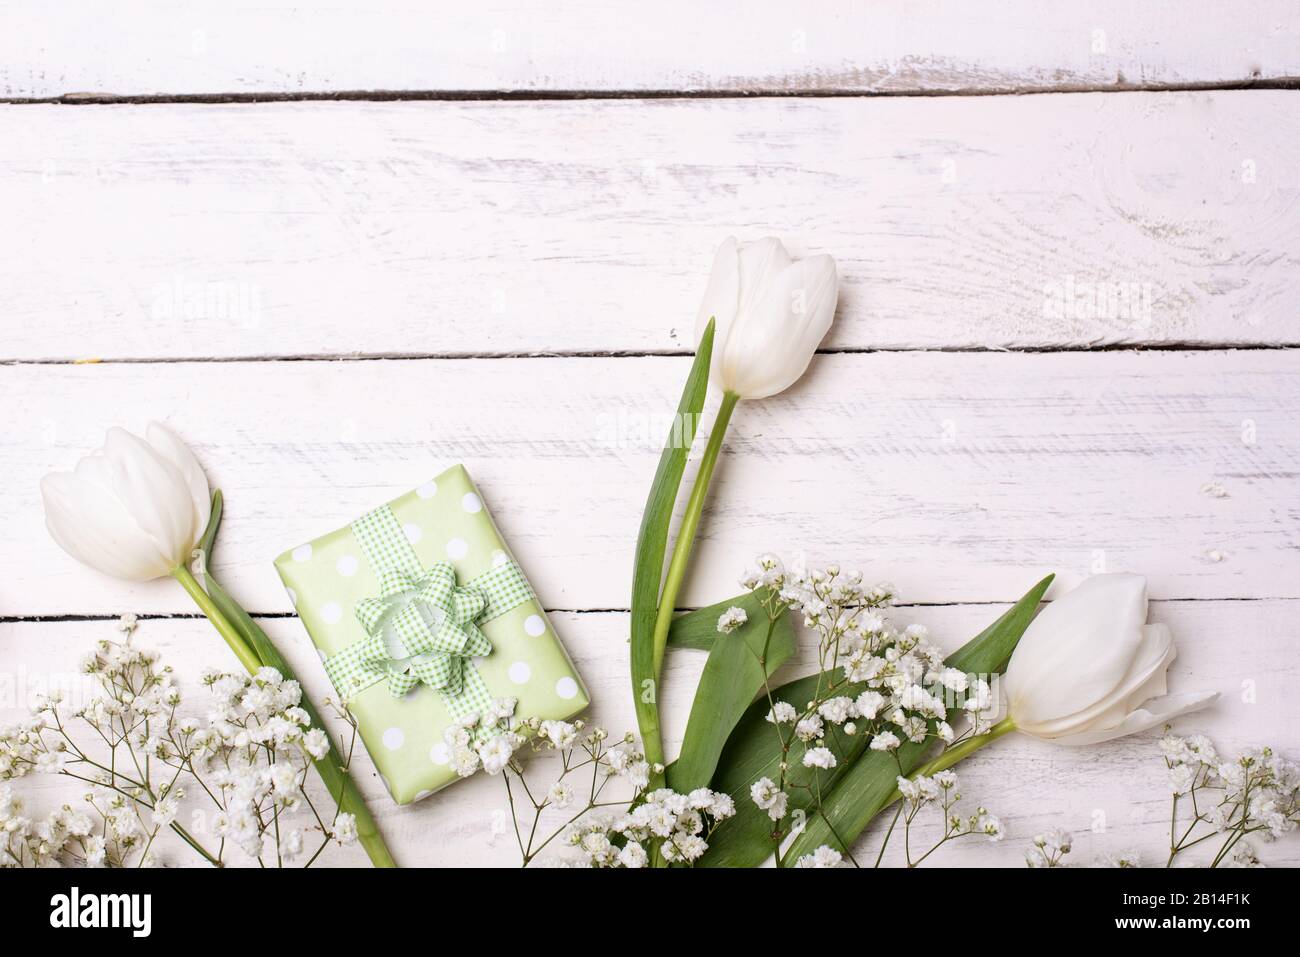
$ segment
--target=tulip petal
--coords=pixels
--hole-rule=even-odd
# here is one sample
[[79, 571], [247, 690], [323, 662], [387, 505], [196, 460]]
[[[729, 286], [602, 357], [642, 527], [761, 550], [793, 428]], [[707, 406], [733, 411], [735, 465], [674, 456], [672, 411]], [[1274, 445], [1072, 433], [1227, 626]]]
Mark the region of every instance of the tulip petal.
[[740, 395], [746, 398], [762, 398], [784, 391], [804, 374], [815, 352], [831, 325], [837, 300], [837, 274], [833, 259], [826, 255], [818, 255], [793, 263], [771, 278], [761, 296], [745, 311], [729, 344], [725, 358], [727, 373]]
[[1142, 628], [1147, 614], [1145, 579], [1138, 575], [1110, 574], [1093, 576], [1047, 606], [1031, 624], [1017, 646], [1003, 678], [1010, 713], [1020, 729], [1037, 734], [1037, 728], [1068, 715], [1075, 715], [1111, 697], [1124, 681], [1144, 644]]
[[78, 473], [51, 473], [42, 478], [40, 486], [45, 512], [46, 526], [55, 542], [75, 559], [102, 573], [127, 580], [145, 581], [165, 575], [170, 567], [153, 540], [140, 529], [111, 490], [92, 476], [92, 468], [78, 468]]
[[177, 437], [171, 430], [161, 423], [151, 421], [146, 428], [146, 440], [160, 454], [178, 469], [187, 484], [194, 507], [194, 539], [202, 534], [208, 524], [211, 508], [211, 492], [205, 473], [190, 447]]
[[740, 284], [740, 296], [738, 304], [738, 315], [746, 316], [765, 295], [768, 289], [778, 276], [790, 267], [792, 260], [780, 240], [774, 237], [765, 237], [761, 239], [740, 244], [738, 250], [738, 261]]
[[1105, 696], [1080, 711], [1034, 725], [1029, 732], [1042, 737], [1057, 738], [1083, 728], [1105, 728], [1121, 722], [1127, 714], [1147, 700], [1166, 693], [1166, 673], [1176, 656], [1172, 633], [1166, 624], [1156, 623], [1142, 626], [1140, 645], [1122, 680]]
[[727, 237], [717, 250], [706, 290], [697, 315], [696, 326], [696, 342], [701, 339], [711, 318], [715, 320], [712, 372], [716, 383], [726, 388], [718, 377], [720, 360], [727, 337], [736, 319], [740, 292], [740, 272], [737, 244], [735, 237]]
[[108, 431], [102, 456], [91, 456], [78, 464], [78, 468], [97, 459], [108, 470], [109, 486], [141, 529], [153, 539], [158, 548], [174, 565], [188, 560], [195, 541], [203, 529], [195, 529], [195, 514], [189, 486], [179, 470], [144, 440], [120, 428], [113, 428]]
[[1146, 707], [1131, 712], [1118, 724], [1111, 727], [1086, 730], [1070, 735], [1053, 739], [1053, 743], [1074, 746], [1094, 744], [1146, 730], [1168, 722], [1181, 715], [1204, 708], [1218, 698], [1218, 692], [1199, 692], [1169, 695], [1147, 702]]

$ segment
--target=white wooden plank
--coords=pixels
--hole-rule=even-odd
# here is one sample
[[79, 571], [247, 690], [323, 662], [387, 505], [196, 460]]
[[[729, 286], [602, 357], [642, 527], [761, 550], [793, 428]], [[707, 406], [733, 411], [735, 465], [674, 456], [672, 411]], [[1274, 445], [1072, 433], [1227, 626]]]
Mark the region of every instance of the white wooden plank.
[[0, 292], [6, 304], [0, 359], [409, 354], [689, 350], [695, 313], [715, 247], [727, 235], [780, 234], [799, 252], [830, 251], [842, 274], [841, 308], [827, 348], [1025, 348], [1158, 343], [1268, 344], [1300, 342], [1294, 296], [1300, 265], [1288, 252], [1300, 241], [1300, 188], [1291, 159], [1300, 147], [1292, 92], [1259, 91], [1001, 98], [207, 105], [98, 107], [0, 106], [0, 211], [20, 227], [0, 232]]
[[[972, 806], [981, 802], [1003, 818], [1010, 835], [1002, 844], [958, 844], [931, 859], [936, 864], [1017, 866], [1032, 835], [1054, 825], [1076, 832], [1076, 860], [1084, 864], [1101, 853], [1141, 848], [1152, 864], [1167, 845], [1168, 808], [1163, 767], [1151, 733], [1085, 749], [1062, 748], [1014, 736], [962, 764], [963, 792]], [[1171, 624], [1181, 653], [1169, 675], [1173, 690], [1217, 689], [1223, 696], [1212, 710], [1180, 720], [1179, 730], [1208, 732], [1224, 751], [1268, 743], [1293, 759], [1300, 758], [1300, 705], [1289, 690], [1297, 679], [1296, 601], [1155, 602], [1151, 618]], [[400, 861], [406, 865], [513, 865], [516, 861], [501, 782], [479, 775], [415, 806], [399, 810], [388, 801], [363, 748], [356, 761], [356, 775]], [[114, 636], [112, 622], [0, 623], [0, 724], [20, 717], [31, 695], [43, 691], [51, 674], [59, 687], [76, 681], [76, 662], [94, 639]], [[554, 622], [593, 692], [592, 719], [616, 733], [635, 727], [627, 683], [624, 613], [558, 614]], [[238, 667], [214, 633], [202, 622], [183, 620], [143, 621], [136, 642], [159, 651], [175, 666], [188, 693], [184, 711], [202, 716], [205, 691], [194, 680], [204, 666]], [[1004, 610], [1001, 605], [897, 609], [897, 623], [922, 622], [945, 648], [960, 645]], [[679, 745], [703, 655], [676, 651], [668, 656], [664, 704], [670, 753]], [[314, 696], [326, 694], [324, 675], [298, 622], [276, 619], [265, 623]], [[19, 783], [34, 814], [43, 812], [79, 794], [49, 778], [29, 778]], [[1300, 842], [1293, 838], [1262, 849], [1272, 865], [1300, 864]], [[329, 854], [322, 864], [364, 864], [364, 856], [355, 851]], [[800, 659], [781, 672], [791, 677], [810, 670], [813, 661], [806, 647]], [[180, 848], [166, 854], [172, 863], [191, 863]], [[549, 770], [534, 759], [534, 780], [543, 780]], [[862, 848], [874, 848], [878, 837], [868, 836]]]
[[1135, 84], [1231, 83], [1300, 75], [1300, 27], [1293, 7], [1282, 0], [1242, 0], [1227, 6], [1206, 0], [1178, 3], [1104, 0], [1086, 5], [1022, 0], [977, 6], [952, 0], [844, 4], [822, 0], [794, 5], [765, 0], [739, 5], [666, 0], [652, 5], [584, 0], [541, 6], [510, 0], [488, 0], [457, 6], [401, 0], [339, 2], [306, 10], [285, 0], [242, 0], [217, 7], [195, 1], [117, 3], [110, 17], [94, 0], [66, 0], [55, 7], [33, 0], [16, 0], [0, 12], [0, 94], [11, 97], [45, 97], [92, 92], [114, 94], [287, 93], [371, 90], [585, 90], [852, 91], [875, 92], [1027, 90]]
[[[684, 605], [702, 605], [732, 594], [742, 567], [761, 551], [807, 549], [814, 560], [836, 560], [895, 582], [906, 600], [930, 602], [1013, 600], [1048, 570], [1071, 580], [1098, 570], [1137, 570], [1151, 576], [1153, 596], [1164, 598], [1300, 597], [1295, 554], [1295, 503], [1300, 497], [1300, 351], [1251, 350], [1242, 352], [890, 353], [822, 356], [793, 390], [770, 401], [742, 404], [727, 440]], [[634, 541], [651, 475], [690, 360], [673, 357], [336, 362], [120, 364], [0, 367], [0, 402], [11, 424], [0, 439], [0, 501], [5, 501], [8, 547], [0, 551], [0, 608], [9, 616], [193, 610], [174, 583], [130, 586], [87, 572], [58, 549], [43, 529], [38, 479], [100, 444], [106, 427], [164, 417], [190, 442], [227, 498], [227, 518], [216, 558], [224, 582], [254, 611], [290, 610], [270, 562], [280, 552], [335, 528], [458, 461], [465, 462], [548, 608], [627, 608]]]

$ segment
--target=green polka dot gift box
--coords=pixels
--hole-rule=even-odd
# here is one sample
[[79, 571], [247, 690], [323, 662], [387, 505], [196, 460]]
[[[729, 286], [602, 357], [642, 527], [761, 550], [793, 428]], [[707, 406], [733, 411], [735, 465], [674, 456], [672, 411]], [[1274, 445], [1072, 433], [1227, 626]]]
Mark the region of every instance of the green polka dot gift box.
[[419, 800], [458, 779], [443, 734], [453, 723], [471, 719], [498, 698], [517, 698], [517, 718], [569, 719], [589, 705], [588, 693], [525, 576], [514, 560], [465, 468], [457, 465], [418, 488], [370, 512], [348, 525], [282, 554], [274, 564], [338, 694], [357, 718], [360, 734], [393, 799], [400, 805]]

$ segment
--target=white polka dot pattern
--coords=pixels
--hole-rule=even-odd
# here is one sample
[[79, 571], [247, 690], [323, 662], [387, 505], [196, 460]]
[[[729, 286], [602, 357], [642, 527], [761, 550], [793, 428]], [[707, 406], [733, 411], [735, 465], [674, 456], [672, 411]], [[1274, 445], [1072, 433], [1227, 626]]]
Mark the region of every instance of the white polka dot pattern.
[[531, 668], [526, 662], [520, 661], [512, 663], [508, 671], [508, 677], [515, 685], [522, 685], [527, 683], [531, 677]]

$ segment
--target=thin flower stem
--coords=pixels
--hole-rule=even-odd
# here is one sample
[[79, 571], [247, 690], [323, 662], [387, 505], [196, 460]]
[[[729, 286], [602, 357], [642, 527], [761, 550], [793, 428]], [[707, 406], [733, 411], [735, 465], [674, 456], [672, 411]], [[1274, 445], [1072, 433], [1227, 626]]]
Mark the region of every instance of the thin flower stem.
[[[1176, 838], [1176, 833], [1177, 813], [1179, 800], [1179, 796], [1176, 792], [1172, 797], [1172, 802], [1169, 833], [1170, 831], [1170, 852], [1167, 860], [1166, 867], [1171, 867], [1175, 856], [1178, 853], [1180, 841]], [[1170, 764], [1166, 761], [1167, 766]], [[1194, 818], [1193, 827], [1195, 822]]]
[[330, 839], [327, 835], [322, 841], [317, 849], [307, 861], [303, 864], [304, 869], [311, 867], [323, 852], [331, 843]]
[[[521, 854], [522, 862], [521, 867], [527, 867], [530, 858], [526, 849], [520, 832], [514, 798], [507, 771], [503, 776], [509, 802], [511, 818], [518, 846]], [[531, 846], [531, 837], [529, 842]]]
[[534, 848], [530, 847], [530, 855], [522, 866], [526, 867], [534, 859], [552, 842], [587, 813], [600, 807], [621, 806], [626, 802], [618, 801], [611, 801], [607, 802], [598, 802], [590, 803], [572, 816]]
[[883, 859], [886, 847], [903, 810], [903, 805], [900, 804], [890, 825], [882, 841], [874, 867], [879, 868]]
[[[215, 857], [203, 848], [193, 836], [180, 824], [172, 821], [170, 828], [206, 860], [214, 866], [221, 866], [219, 859]], [[101, 786], [120, 794], [128, 799], [139, 803], [137, 799], [126, 791], [113, 785], [106, 785], [97, 780], [72, 773], [65, 769], [59, 773], [93, 785]]]
[[823, 820], [826, 824], [836, 842], [843, 848], [846, 855], [855, 868], [861, 869], [853, 853], [849, 842], [846, 842], [836, 830], [829, 816], [825, 814], [822, 808], [822, 801], [820, 791], [820, 786], [818, 786], [817, 803], [817, 812], [821, 814]]
[[1240, 822], [1229, 833], [1229, 837], [1222, 846], [1209, 866], [1213, 869], [1218, 867], [1235, 844], [1251, 831], [1247, 829], [1250, 818], [1250, 800], [1251, 780], [1248, 775], [1243, 788], [1241, 801], [1242, 815]]

